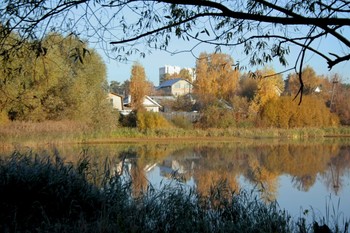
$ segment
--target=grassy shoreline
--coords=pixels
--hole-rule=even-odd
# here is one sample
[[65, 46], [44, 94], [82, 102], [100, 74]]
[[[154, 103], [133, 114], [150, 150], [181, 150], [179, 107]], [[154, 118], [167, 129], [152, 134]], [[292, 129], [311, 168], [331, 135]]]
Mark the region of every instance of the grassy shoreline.
[[150, 142], [158, 142], [191, 141], [195, 142], [216, 141], [226, 141], [251, 140], [274, 139], [301, 140], [332, 138], [350, 138], [350, 127], [322, 128], [300, 128], [288, 129], [266, 128], [245, 128], [209, 129], [184, 129], [176, 128], [147, 130], [141, 131], [135, 128], [118, 128], [94, 129], [83, 124], [68, 121], [64, 122], [52, 122], [37, 123], [15, 122], [0, 127], [0, 146], [9, 146], [18, 143], [26, 145], [39, 145], [52, 143], [63, 144], [99, 143]]

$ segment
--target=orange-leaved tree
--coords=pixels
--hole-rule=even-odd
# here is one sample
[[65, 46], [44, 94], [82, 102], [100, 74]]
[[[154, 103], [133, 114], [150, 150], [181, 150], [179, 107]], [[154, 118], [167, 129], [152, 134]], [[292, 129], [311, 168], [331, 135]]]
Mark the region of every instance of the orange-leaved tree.
[[151, 90], [151, 86], [150, 82], [146, 79], [146, 76], [144, 68], [141, 64], [136, 62], [132, 67], [130, 81], [130, 85], [131, 107], [135, 110], [139, 110], [143, 109], [143, 102], [146, 94], [147, 96]]
[[239, 80], [239, 71], [233, 68], [234, 62], [231, 56], [221, 53], [214, 53], [210, 54], [202, 53], [196, 63], [196, 80], [194, 84], [194, 93], [205, 103], [207, 103], [214, 99], [220, 100], [222, 99], [228, 101], [233, 97], [237, 89]]
[[255, 73], [257, 80], [257, 89], [251, 104], [250, 107], [250, 112], [253, 116], [260, 111], [267, 102], [272, 99], [277, 98], [281, 95], [284, 90], [284, 82], [281, 75], [276, 75], [276, 73], [272, 68], [268, 68], [266, 67], [262, 70], [260, 70], [256, 72]]

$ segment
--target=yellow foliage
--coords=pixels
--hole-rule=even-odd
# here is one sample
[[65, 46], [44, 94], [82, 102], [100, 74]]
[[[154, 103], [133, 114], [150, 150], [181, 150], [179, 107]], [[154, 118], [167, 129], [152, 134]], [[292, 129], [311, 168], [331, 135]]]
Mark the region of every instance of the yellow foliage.
[[9, 123], [10, 121], [8, 117], [6, 112], [2, 111], [0, 113], [0, 125], [5, 125]]
[[149, 94], [151, 88], [150, 84], [146, 79], [145, 71], [142, 65], [138, 63], [136, 63], [132, 66], [130, 82], [130, 86], [131, 104], [133, 108], [134, 109], [138, 110], [143, 108], [143, 103], [145, 95]]
[[207, 108], [202, 111], [199, 121], [197, 122], [197, 126], [201, 128], [228, 128], [236, 125], [236, 120], [234, 114], [234, 112], [221, 106], [212, 104], [214, 105], [209, 105]]
[[339, 120], [337, 116], [331, 113], [322, 100], [316, 96], [312, 96], [304, 96], [302, 103], [299, 106], [297, 101], [293, 101], [291, 97], [287, 97], [287, 96], [269, 100], [265, 105], [261, 111], [260, 116], [261, 123], [263, 126], [283, 128], [305, 127], [309, 126], [313, 127], [317, 127], [334, 126], [339, 124]]
[[[322, 76], [317, 75], [313, 68], [309, 66], [307, 66], [307, 67], [303, 69], [302, 74], [301, 72], [303, 83], [303, 94], [306, 95], [314, 93], [317, 87], [321, 87], [321, 92], [320, 94], [324, 97], [322, 98], [328, 99], [330, 98], [330, 94], [329, 94], [332, 88], [332, 84], [329, 80]], [[295, 74], [292, 74], [287, 77], [288, 89], [287, 91], [292, 95], [296, 95], [300, 88], [299, 74], [293, 73]]]
[[171, 127], [171, 124], [162, 116], [158, 113], [152, 112], [142, 111], [138, 111], [137, 114], [137, 125], [138, 129], [143, 130], [152, 129], [156, 129], [167, 128]]
[[197, 61], [196, 66], [196, 81], [194, 84], [194, 91], [204, 102], [208, 102], [211, 98], [218, 99], [223, 99], [228, 100], [233, 97], [236, 90], [238, 86], [239, 78], [239, 71], [232, 69], [233, 63], [233, 59], [229, 55], [221, 53], [216, 53], [210, 54], [202, 53]]
[[260, 111], [269, 100], [276, 98], [280, 96], [284, 89], [284, 83], [281, 75], [275, 75], [274, 76], [275, 72], [273, 69], [269, 68], [264, 68], [263, 70], [255, 72], [259, 75], [257, 82], [257, 90], [255, 94], [251, 105], [249, 111], [254, 115]]

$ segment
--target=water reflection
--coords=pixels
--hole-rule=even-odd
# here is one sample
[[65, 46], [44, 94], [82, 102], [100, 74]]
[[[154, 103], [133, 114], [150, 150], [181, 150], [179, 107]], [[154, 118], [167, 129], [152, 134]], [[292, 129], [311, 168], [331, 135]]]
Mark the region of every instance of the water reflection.
[[[133, 179], [133, 192], [136, 196], [150, 184], [154, 185], [161, 180], [175, 180], [193, 185], [201, 194], [208, 195], [211, 185], [224, 180], [232, 190], [250, 187], [260, 191], [261, 198], [267, 202], [276, 200], [284, 204], [287, 209], [294, 203], [300, 203], [300, 199], [312, 194], [316, 198], [323, 198], [330, 194], [341, 198], [344, 205], [344, 213], [346, 217], [350, 217], [350, 184], [349, 172], [350, 166], [350, 145], [341, 143], [253, 143], [249, 144], [241, 143], [220, 143], [198, 144], [141, 144], [85, 145], [77, 145], [60, 147], [54, 146], [46, 148], [36, 148], [37, 151], [43, 151], [58, 150], [60, 154], [67, 161], [75, 161], [80, 158], [82, 154], [90, 155], [91, 168], [102, 173], [108, 169], [120, 174], [127, 174]], [[314, 189], [321, 185], [325, 189], [315, 193]], [[314, 208], [324, 208], [324, 202]], [[102, 182], [96, 179], [95, 183]], [[310, 203], [306, 203], [306, 208]]]

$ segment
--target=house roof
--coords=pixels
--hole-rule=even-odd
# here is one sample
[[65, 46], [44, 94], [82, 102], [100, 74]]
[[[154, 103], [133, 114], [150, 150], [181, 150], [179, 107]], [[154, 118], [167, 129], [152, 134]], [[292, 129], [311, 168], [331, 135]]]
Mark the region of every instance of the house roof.
[[[145, 98], [143, 103], [146, 107], [154, 106], [161, 107], [162, 107], [158, 102], [154, 100], [150, 97], [146, 95], [145, 94]], [[131, 101], [131, 96], [129, 95], [126, 99], [125, 97], [123, 104], [126, 105], [130, 105]], [[151, 104], [145, 105], [145, 101], [147, 101]]]
[[113, 92], [109, 92], [108, 94], [110, 95], [117, 96], [123, 98], [123, 96]]
[[[147, 100], [152, 104], [150, 105], [146, 105], [149, 106], [153, 106], [151, 105], [156, 106], [161, 108], [162, 106], [150, 97], [146, 95], [145, 98]], [[145, 105], [145, 102], [144, 103]]]
[[[176, 79], [172, 79], [162, 82], [158, 87], [158, 88], [162, 88], [171, 86], [177, 82], [181, 80], [185, 80], [181, 78], [174, 78]], [[186, 79], [185, 81], [187, 81]]]

